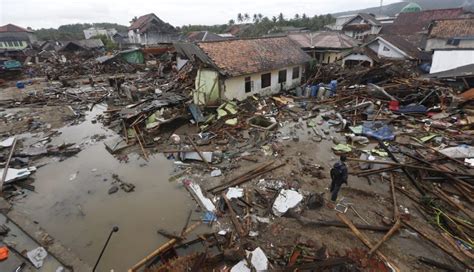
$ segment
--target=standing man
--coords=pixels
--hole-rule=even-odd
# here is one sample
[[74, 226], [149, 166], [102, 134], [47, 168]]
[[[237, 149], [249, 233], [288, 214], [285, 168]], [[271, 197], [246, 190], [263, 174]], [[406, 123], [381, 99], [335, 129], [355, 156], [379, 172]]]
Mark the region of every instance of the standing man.
[[330, 171], [331, 178], [332, 180], [330, 188], [332, 202], [335, 202], [337, 200], [337, 196], [340, 189], [343, 183], [347, 184], [348, 172], [347, 167], [345, 163], [346, 159], [346, 155], [341, 155], [339, 161], [335, 163], [333, 167]]

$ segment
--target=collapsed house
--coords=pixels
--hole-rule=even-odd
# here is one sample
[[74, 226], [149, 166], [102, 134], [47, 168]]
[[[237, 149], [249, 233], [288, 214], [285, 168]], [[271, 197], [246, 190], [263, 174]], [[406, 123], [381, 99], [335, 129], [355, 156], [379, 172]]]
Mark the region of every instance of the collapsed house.
[[310, 61], [310, 57], [291, 40], [286, 37], [275, 37], [271, 38], [262, 38], [231, 40], [210, 42], [201, 42], [194, 44], [177, 44], [176, 48], [179, 54], [189, 59], [196, 58], [202, 63], [196, 75], [194, 98], [195, 104], [214, 104], [221, 100], [242, 100], [249, 96], [257, 94], [264, 95], [273, 94], [296, 87], [300, 83], [304, 69], [304, 64]]
[[402, 37], [394, 35], [380, 35], [371, 41], [363, 45], [359, 48], [351, 51], [342, 56], [341, 61], [342, 66], [352, 66], [361, 63], [365, 63], [365, 65], [372, 66], [381, 59], [402, 60], [408, 60], [415, 61], [425, 59], [425, 54], [418, 48], [409, 42], [403, 39]]
[[343, 53], [357, 46], [358, 42], [352, 38], [339, 32], [321, 31], [317, 32], [293, 33], [288, 35], [289, 38], [298, 44], [303, 50], [320, 63], [332, 63], [339, 59]]
[[474, 18], [464, 18], [460, 19], [447, 19], [434, 21], [430, 27], [426, 47], [426, 51], [433, 51], [433, 58], [430, 73], [445, 71], [474, 63]]

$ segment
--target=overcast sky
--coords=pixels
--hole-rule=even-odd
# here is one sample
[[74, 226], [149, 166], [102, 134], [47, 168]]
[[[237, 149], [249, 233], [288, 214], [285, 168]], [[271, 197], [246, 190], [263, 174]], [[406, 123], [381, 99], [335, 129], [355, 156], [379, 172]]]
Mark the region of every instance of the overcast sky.
[[[107, 22], [123, 24], [128, 26], [131, 18], [149, 13], [154, 13], [163, 20], [175, 26], [179, 26], [187, 24], [220, 24], [227, 23], [229, 19], [234, 19], [239, 12], [251, 14], [258, 13], [271, 17], [281, 12], [288, 18], [297, 13], [305, 13], [310, 16], [377, 6], [380, 4], [380, 0], [265, 0], [141, 0], [137, 1], [123, 0], [111, 0], [107, 1], [91, 0], [0, 0], [0, 25], [11, 23], [24, 27], [41, 28], [57, 27], [64, 24], [80, 23]], [[399, 2], [398, 0], [384, 0], [384, 4]]]

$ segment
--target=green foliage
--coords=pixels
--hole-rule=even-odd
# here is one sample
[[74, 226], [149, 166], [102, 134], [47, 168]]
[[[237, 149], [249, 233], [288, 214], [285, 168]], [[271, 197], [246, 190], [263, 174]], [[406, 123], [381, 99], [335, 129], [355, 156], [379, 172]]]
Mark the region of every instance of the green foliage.
[[[297, 14], [291, 19], [286, 19], [283, 13], [271, 17], [263, 16], [261, 13], [250, 15], [246, 13], [238, 13], [235, 19], [230, 19], [228, 24], [208, 26], [204, 25], [191, 25], [183, 26], [181, 29], [184, 34], [194, 31], [208, 31], [216, 33], [225, 33], [228, 27], [236, 23], [246, 23], [248, 26], [241, 35], [243, 37], [257, 37], [269, 34], [272, 34], [281, 32], [283, 27], [305, 27], [312, 31], [317, 31], [322, 29], [326, 25], [333, 23], [336, 20], [330, 15], [316, 15], [312, 17], [309, 17], [305, 14]], [[251, 21], [254, 23], [249, 23]]]
[[117, 48], [117, 46], [115, 42], [107, 37], [106, 35], [98, 35], [91, 38], [96, 39], [101, 39], [106, 49], [106, 50], [111, 51]]
[[223, 24], [225, 25], [214, 25], [210, 26], [206, 25], [186, 25], [181, 27], [181, 29], [180, 29], [183, 34], [187, 34], [191, 32], [198, 31], [209, 31], [215, 33], [224, 33], [229, 26], [228, 24]]
[[79, 23], [75, 24], [61, 25], [58, 29], [50, 28], [46, 29], [44, 28], [36, 30], [35, 31], [36, 36], [41, 40], [77, 40], [84, 39], [84, 35], [83, 30], [91, 27], [106, 28], [106, 29], [111, 28], [115, 28], [119, 32], [125, 32], [129, 29], [125, 26], [114, 23], [96, 23], [92, 24], [86, 23], [82, 24]]

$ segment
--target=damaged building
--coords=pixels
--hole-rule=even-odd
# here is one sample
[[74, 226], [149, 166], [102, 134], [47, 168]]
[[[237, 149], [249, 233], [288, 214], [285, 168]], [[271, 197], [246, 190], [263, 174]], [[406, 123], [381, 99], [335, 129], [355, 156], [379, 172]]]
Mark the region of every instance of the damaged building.
[[131, 22], [131, 26], [128, 29], [128, 37], [130, 43], [134, 43], [146, 45], [162, 43], [168, 43], [173, 42], [179, 40], [180, 35], [176, 29], [171, 25], [163, 21], [153, 13], [150, 13], [133, 19]]
[[176, 44], [177, 52], [189, 59], [194, 57], [202, 63], [197, 73], [195, 82], [196, 86], [194, 96], [195, 104], [213, 104], [221, 100], [244, 99], [255, 94], [264, 95], [274, 94], [284, 90], [292, 89], [299, 85], [304, 71], [304, 64], [312, 59], [292, 41], [286, 37], [273, 37], [269, 38], [242, 39], [208, 42], [201, 42], [194, 44]]

